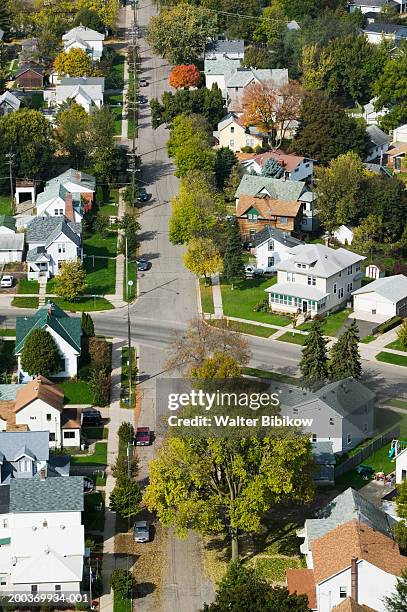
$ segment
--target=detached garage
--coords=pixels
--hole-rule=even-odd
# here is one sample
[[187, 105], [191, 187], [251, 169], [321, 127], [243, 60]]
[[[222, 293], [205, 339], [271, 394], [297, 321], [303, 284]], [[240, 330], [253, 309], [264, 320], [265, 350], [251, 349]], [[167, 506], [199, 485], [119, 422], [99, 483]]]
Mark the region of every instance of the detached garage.
[[354, 312], [353, 316], [358, 319], [371, 321], [380, 323], [396, 315], [403, 317], [407, 317], [407, 277], [401, 274], [393, 276], [380, 278], [353, 292], [354, 308]]

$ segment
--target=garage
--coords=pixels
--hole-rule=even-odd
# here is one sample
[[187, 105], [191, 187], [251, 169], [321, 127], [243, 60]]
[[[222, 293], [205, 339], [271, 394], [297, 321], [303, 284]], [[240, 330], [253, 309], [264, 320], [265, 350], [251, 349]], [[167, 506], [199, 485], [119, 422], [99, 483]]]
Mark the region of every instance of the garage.
[[407, 317], [407, 277], [401, 274], [393, 276], [380, 278], [353, 292], [354, 318], [364, 320], [380, 323], [385, 321], [396, 315], [403, 317]]

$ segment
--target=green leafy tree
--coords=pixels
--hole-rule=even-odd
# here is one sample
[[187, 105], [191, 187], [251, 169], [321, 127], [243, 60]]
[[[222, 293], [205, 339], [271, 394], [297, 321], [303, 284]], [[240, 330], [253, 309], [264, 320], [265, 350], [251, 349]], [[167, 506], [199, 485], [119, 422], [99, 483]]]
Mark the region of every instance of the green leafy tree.
[[242, 251], [242, 241], [238, 222], [236, 218], [234, 218], [226, 227], [226, 246], [223, 257], [223, 278], [232, 284], [238, 279], [242, 277], [244, 273], [244, 267]]
[[89, 353], [91, 361], [92, 368], [97, 370], [102, 369], [106, 371], [111, 371], [111, 345], [105, 340], [94, 336], [89, 338]]
[[195, 114], [188, 115], [184, 114], [180, 114], [174, 118], [171, 126], [170, 137], [167, 142], [167, 149], [170, 157], [175, 157], [179, 150], [181, 150], [187, 142], [197, 139], [201, 140], [204, 146], [209, 146], [211, 142], [210, 131], [210, 127], [208, 122], [203, 115]]
[[270, 68], [272, 62], [271, 57], [270, 51], [262, 46], [250, 45], [245, 48], [245, 53], [244, 58], [242, 61], [242, 65], [246, 67], [251, 67], [255, 66], [259, 69], [265, 69]]
[[363, 158], [367, 144], [367, 138], [364, 125], [356, 120], [348, 116], [343, 109], [327, 97], [324, 92], [316, 91], [308, 93], [303, 102], [299, 120], [299, 125], [293, 143], [293, 150], [298, 154], [305, 155], [317, 160], [321, 164], [325, 164], [334, 158], [349, 151], [353, 151]]
[[190, 371], [189, 376], [193, 379], [214, 379], [237, 378], [241, 377], [241, 369], [239, 363], [230, 355], [224, 352], [215, 352], [211, 357], [206, 358], [200, 367], [193, 367]]
[[0, 27], [6, 35], [9, 33], [11, 25], [10, 18], [9, 6], [7, 2], [4, 2], [0, 4]]
[[131, 571], [120, 568], [117, 568], [111, 573], [110, 578], [110, 584], [114, 592], [122, 599], [126, 599], [131, 596], [136, 586], [135, 578]]
[[308, 335], [306, 337], [302, 351], [302, 356], [299, 365], [302, 378], [302, 385], [309, 390], [316, 390], [323, 386], [328, 376], [328, 364], [326, 352], [326, 340], [323, 335], [321, 322], [314, 319], [311, 323]]
[[396, 503], [397, 515], [403, 519], [407, 519], [407, 479], [401, 483], [403, 484], [398, 486], [397, 491], [397, 495], [395, 498]]
[[270, 177], [275, 178], [281, 178], [284, 174], [284, 168], [280, 165], [278, 161], [273, 158], [267, 160], [262, 169], [262, 176]]
[[127, 253], [129, 257], [133, 256], [135, 254], [137, 247], [139, 243], [139, 232], [141, 227], [135, 212], [131, 212], [129, 213], [125, 213], [123, 217], [120, 220], [119, 225], [120, 229], [124, 230], [124, 237], [121, 241], [119, 245], [119, 249], [122, 254], [125, 254], [126, 250], [126, 246], [125, 241], [127, 238]]
[[83, 8], [77, 13], [75, 18], [73, 24], [76, 27], [81, 25], [99, 32], [104, 33], [104, 25], [99, 15], [96, 11], [87, 8]]
[[217, 35], [216, 19], [213, 14], [203, 7], [182, 3], [175, 6], [163, 9], [160, 14], [151, 18], [149, 24], [147, 38], [154, 52], [162, 56], [173, 65], [194, 63], [201, 56], [208, 38], [213, 38]]
[[34, 329], [26, 338], [21, 354], [21, 368], [31, 376], [40, 375], [47, 377], [57, 373], [61, 368], [61, 358], [56, 344], [50, 333], [43, 329]]
[[232, 559], [237, 561], [239, 554], [239, 531], [257, 533], [261, 528], [261, 518], [273, 506], [283, 501], [311, 501], [313, 494], [311, 445], [308, 438], [288, 433], [286, 437], [226, 439], [169, 438], [159, 450], [156, 458], [150, 464], [150, 483], [145, 491], [144, 500], [150, 511], [155, 511], [160, 521], [166, 526], [173, 525], [180, 536], [185, 536], [188, 529], [192, 528], [204, 534], [225, 532], [229, 535], [232, 545]]
[[106, 28], [113, 31], [117, 30], [117, 25], [120, 6], [120, 0], [76, 0], [76, 8], [79, 12], [86, 9], [97, 13]]
[[404, 569], [401, 574], [397, 581], [395, 593], [385, 598], [386, 611], [390, 612], [404, 612], [407, 608], [407, 569]]
[[245, 609], [254, 612], [309, 612], [308, 601], [305, 595], [290, 594], [286, 588], [278, 586], [272, 587], [254, 568], [245, 566], [237, 562], [231, 562], [228, 567], [226, 573], [218, 585], [215, 601], [209, 605], [205, 604], [201, 612], [240, 612]]
[[200, 88], [196, 90], [179, 90], [174, 93], [165, 91], [161, 98], [161, 103], [156, 99], [151, 100], [150, 105], [152, 113], [152, 125], [154, 130], [162, 124], [170, 126], [174, 120], [179, 115], [184, 114], [188, 116], [192, 114], [200, 115], [206, 118], [212, 129], [214, 129], [225, 114], [225, 108], [221, 90], [214, 84], [210, 90], [205, 87]]
[[73, 301], [86, 291], [86, 273], [79, 260], [73, 260], [71, 261], [63, 261], [56, 277], [56, 282], [55, 291], [57, 295], [69, 301]]
[[223, 189], [226, 182], [229, 178], [233, 168], [237, 165], [238, 161], [236, 156], [234, 152], [227, 147], [222, 147], [216, 151], [215, 164], [215, 168], [216, 182], [218, 189]]
[[140, 512], [141, 494], [139, 484], [130, 478], [126, 478], [122, 477], [116, 484], [110, 496], [110, 509], [118, 513], [123, 518], [129, 518], [135, 516]]
[[[221, 0], [220, 4], [214, 0], [206, 0], [208, 3], [208, 7], [214, 10], [224, 12], [217, 15], [218, 31], [226, 31], [227, 35], [229, 39], [243, 39], [249, 41], [253, 40], [253, 33], [260, 20], [255, 17], [261, 16], [262, 5], [260, 0], [246, 0], [243, 10], [240, 0]], [[243, 18], [236, 18], [235, 14], [243, 14], [247, 17]], [[253, 19], [250, 19], [250, 15], [254, 17]]]
[[392, 528], [395, 540], [399, 546], [401, 552], [404, 554], [407, 552], [407, 525], [405, 520], [399, 520]]
[[71, 77], [76, 77], [91, 76], [93, 69], [91, 57], [83, 50], [78, 48], [72, 48], [67, 52], [63, 51], [57, 55], [54, 61], [54, 68], [57, 74], [62, 75], [68, 75]]
[[376, 216], [374, 213], [365, 217], [353, 231], [352, 250], [358, 253], [368, 255], [372, 255], [378, 243], [381, 242], [383, 234], [383, 224], [381, 218]]
[[375, 103], [375, 110], [381, 110], [387, 107], [388, 111], [379, 121], [381, 127], [386, 130], [393, 129], [407, 122], [407, 99], [406, 95], [407, 87], [407, 47], [405, 46], [402, 52], [395, 57], [387, 60], [382, 72], [373, 85], [373, 93], [376, 98]]
[[209, 173], [214, 173], [215, 169], [215, 153], [212, 148], [202, 142], [200, 138], [194, 138], [187, 141], [183, 147], [177, 150], [174, 160], [176, 167], [176, 176], [180, 177], [184, 177], [189, 173], [196, 170], [202, 170]]
[[369, 215], [373, 215], [377, 219], [381, 219], [382, 227], [382, 240], [385, 242], [396, 242], [402, 238], [404, 229], [407, 224], [407, 193], [404, 183], [396, 177], [391, 178], [380, 175], [369, 175], [363, 180], [360, 187], [358, 195], [358, 205], [359, 219], [363, 219]]
[[262, 43], [271, 47], [280, 41], [286, 29], [288, 20], [280, 3], [273, 3], [272, 6], [268, 6], [264, 8], [262, 16], [263, 18], [257, 26], [253, 34], [253, 40], [258, 43]]
[[81, 317], [81, 321], [82, 329], [84, 333], [88, 338], [90, 337], [94, 337], [95, 335], [93, 319], [89, 313], [83, 312]]
[[337, 342], [332, 347], [330, 351], [329, 369], [329, 373], [331, 380], [341, 380], [350, 377], [359, 380], [362, 374], [361, 360], [358, 347], [359, 337], [358, 327], [354, 319], [344, 333], [339, 338]]
[[128, 458], [126, 453], [120, 453], [117, 457], [115, 462], [112, 466], [112, 474], [116, 481], [128, 478], [128, 474], [133, 480], [137, 477], [139, 469], [138, 458], [136, 454], [133, 454], [131, 458]]
[[192, 272], [198, 276], [204, 276], [206, 283], [208, 280], [208, 276], [221, 272], [222, 268], [222, 258], [212, 239], [207, 237], [200, 237], [191, 239], [187, 246], [187, 249], [183, 257], [185, 266]]
[[316, 90], [323, 89], [324, 83], [331, 68], [333, 63], [328, 47], [320, 47], [314, 43], [310, 45], [304, 45], [302, 48], [301, 67], [302, 75], [302, 82], [306, 90]]
[[132, 424], [129, 422], [122, 422], [119, 428], [117, 433], [120, 440], [126, 444], [127, 444], [133, 441], [135, 434], [134, 428]]
[[0, 89], [6, 89], [6, 84], [10, 77], [9, 62], [7, 48], [3, 41], [0, 41]]
[[403, 349], [403, 350], [407, 350], [407, 319], [405, 319], [400, 327], [397, 331], [397, 334], [399, 342]]
[[318, 15], [321, 11], [321, 4], [322, 4], [320, 0], [301, 0], [300, 2], [297, 0], [279, 0], [279, 2], [282, 6], [285, 14], [288, 20], [297, 20], [301, 21], [307, 17], [314, 17]]
[[235, 194], [238, 187], [241, 181], [241, 177], [237, 166], [234, 166], [231, 171], [229, 178], [225, 180], [224, 191], [225, 197], [228, 202], [235, 201]]
[[90, 371], [89, 382], [90, 388], [92, 392], [93, 396], [93, 404], [102, 407], [108, 405], [110, 397], [111, 377], [110, 372], [103, 368], [94, 368]]
[[81, 169], [87, 166], [89, 149], [91, 145], [89, 136], [90, 122], [90, 118], [83, 107], [73, 101], [69, 104], [61, 108], [57, 114], [56, 121], [55, 137], [60, 146], [68, 153], [72, 166], [76, 168]]

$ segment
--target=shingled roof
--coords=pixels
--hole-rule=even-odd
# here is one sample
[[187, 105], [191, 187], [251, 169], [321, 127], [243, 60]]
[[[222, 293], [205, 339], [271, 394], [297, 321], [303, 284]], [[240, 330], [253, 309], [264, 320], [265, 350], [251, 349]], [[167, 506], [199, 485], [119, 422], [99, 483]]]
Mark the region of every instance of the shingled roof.
[[36, 378], [24, 385], [17, 393], [15, 405], [15, 412], [19, 411], [35, 400], [40, 399], [61, 412], [63, 409], [64, 401], [64, 392], [59, 386], [42, 376], [37, 376]]
[[82, 511], [84, 507], [83, 496], [83, 477], [77, 476], [72, 476], [65, 478], [48, 478], [44, 480], [24, 479], [13, 479], [10, 483], [10, 512], [15, 513], [61, 512]]

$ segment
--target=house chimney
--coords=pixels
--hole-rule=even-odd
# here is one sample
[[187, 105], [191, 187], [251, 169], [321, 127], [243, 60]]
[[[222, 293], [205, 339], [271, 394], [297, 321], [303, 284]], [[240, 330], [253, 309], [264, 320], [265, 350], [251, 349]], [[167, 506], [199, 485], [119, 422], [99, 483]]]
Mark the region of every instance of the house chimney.
[[50, 318], [52, 315], [52, 305], [50, 302], [48, 305], [47, 313]]
[[65, 216], [68, 220], [69, 221], [74, 222], [74, 215], [73, 204], [72, 193], [68, 192], [65, 195]]
[[357, 604], [358, 600], [358, 586], [357, 565], [357, 558], [356, 556], [352, 556], [351, 561], [351, 596]]
[[41, 468], [39, 471], [39, 476], [40, 480], [44, 481], [46, 478], [46, 472], [45, 468]]

